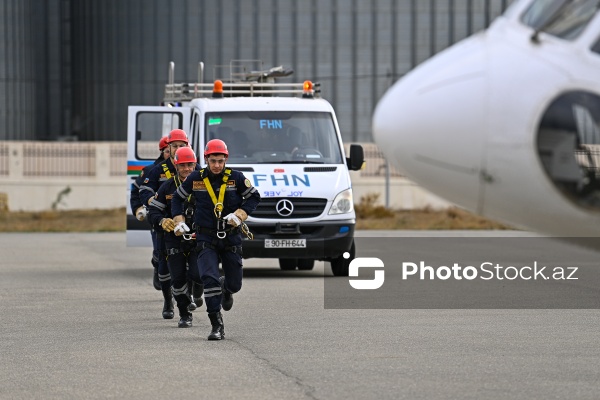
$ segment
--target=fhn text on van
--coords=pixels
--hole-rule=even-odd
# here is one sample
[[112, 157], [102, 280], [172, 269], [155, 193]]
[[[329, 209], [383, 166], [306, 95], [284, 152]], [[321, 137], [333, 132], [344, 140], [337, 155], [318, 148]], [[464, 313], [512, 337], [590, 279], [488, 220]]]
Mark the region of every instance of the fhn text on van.
[[533, 261], [530, 265], [518, 266], [507, 266], [487, 261], [482, 263], [478, 266], [462, 266], [455, 262], [452, 266], [445, 266], [445, 265], [434, 267], [428, 265], [423, 260], [418, 263], [408, 262], [402, 262], [402, 280], [412, 279], [429, 280], [445, 280], [451, 279], [460, 280], [475, 280], [473, 279], [490, 280], [575, 280], [579, 279], [576, 275], [578, 267], [550, 267], [539, 265], [537, 261]]

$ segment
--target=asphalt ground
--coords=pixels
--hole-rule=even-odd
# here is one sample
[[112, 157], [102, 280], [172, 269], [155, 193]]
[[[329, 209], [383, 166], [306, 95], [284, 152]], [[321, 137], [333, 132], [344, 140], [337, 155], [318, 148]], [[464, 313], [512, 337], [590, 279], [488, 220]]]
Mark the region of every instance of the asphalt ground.
[[[246, 260], [243, 291], [235, 295], [233, 310], [224, 313], [226, 340], [215, 343], [205, 340], [211, 328], [203, 306], [195, 312], [192, 329], [177, 329], [177, 320], [162, 320], [162, 295], [151, 286], [150, 248], [125, 248], [125, 233], [102, 233], [94, 234], [1, 234], [0, 239], [0, 399], [180, 398], [185, 399], [359, 399], [598, 399], [600, 391], [600, 311], [589, 309], [325, 309], [324, 281], [333, 278], [327, 263], [317, 262], [313, 271], [280, 271], [275, 260]], [[467, 243], [473, 233], [457, 232], [363, 232], [362, 236], [462, 236]], [[397, 248], [369, 248], [369, 254], [389, 255]], [[566, 244], [556, 246], [560, 252], [587, 252]], [[499, 235], [493, 232], [476, 232], [476, 237]], [[531, 246], [526, 238], [521, 246]]]

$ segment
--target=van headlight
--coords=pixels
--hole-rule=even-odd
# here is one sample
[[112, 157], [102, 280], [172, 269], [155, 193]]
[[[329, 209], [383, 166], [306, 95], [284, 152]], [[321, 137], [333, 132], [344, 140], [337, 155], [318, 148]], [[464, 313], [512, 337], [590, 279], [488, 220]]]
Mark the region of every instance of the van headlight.
[[354, 208], [353, 201], [352, 189], [347, 189], [347, 190], [340, 192], [334, 199], [331, 207], [329, 211], [328, 215], [343, 214], [353, 212]]

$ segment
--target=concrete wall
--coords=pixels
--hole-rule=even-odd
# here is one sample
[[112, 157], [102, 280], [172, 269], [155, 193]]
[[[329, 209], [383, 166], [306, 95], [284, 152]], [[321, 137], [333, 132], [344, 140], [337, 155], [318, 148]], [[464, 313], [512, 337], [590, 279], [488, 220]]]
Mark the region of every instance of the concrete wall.
[[[0, 142], [0, 193], [6, 194], [9, 211], [41, 211], [54, 209], [63, 210], [86, 209], [109, 209], [127, 206], [126, 143], [122, 142], [51, 143], [45, 142]], [[389, 197], [389, 207], [397, 209], [411, 209], [429, 207], [437, 209], [450, 207], [451, 204], [424, 190], [417, 185], [393, 171], [389, 180], [389, 194], [386, 195], [386, 179], [381, 174], [381, 165], [385, 164], [385, 160], [378, 157], [379, 152], [371, 145], [365, 143], [368, 169], [351, 173], [356, 204], [363, 196], [373, 193], [379, 193], [378, 204], [386, 206], [386, 197]]]

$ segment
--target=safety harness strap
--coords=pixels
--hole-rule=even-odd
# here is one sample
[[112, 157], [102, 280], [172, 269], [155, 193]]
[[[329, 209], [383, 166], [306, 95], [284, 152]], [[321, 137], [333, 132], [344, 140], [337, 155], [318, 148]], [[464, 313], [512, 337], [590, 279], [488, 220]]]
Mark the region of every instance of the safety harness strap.
[[[238, 254], [241, 256], [243, 256], [242, 246], [224, 246], [221, 251], [230, 251], [234, 253]], [[198, 253], [204, 249], [207, 248], [217, 251], [216, 246], [212, 244], [205, 242], [199, 242], [197, 246]]]
[[220, 213], [222, 210], [224, 198], [226, 190], [227, 183], [231, 173], [231, 169], [225, 169], [223, 178], [223, 182], [219, 190], [219, 196], [217, 200], [217, 198], [207, 175], [203, 180], [205, 184], [207, 190], [215, 207], [220, 204], [221, 206], [221, 210], [215, 210], [219, 212], [218, 218], [220, 218]]
[[168, 163], [162, 163], [163, 170], [167, 179], [170, 179], [171, 177], [172, 176], [167, 164]]

